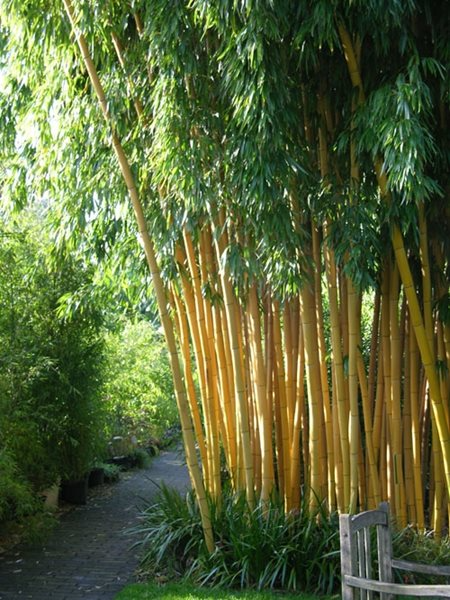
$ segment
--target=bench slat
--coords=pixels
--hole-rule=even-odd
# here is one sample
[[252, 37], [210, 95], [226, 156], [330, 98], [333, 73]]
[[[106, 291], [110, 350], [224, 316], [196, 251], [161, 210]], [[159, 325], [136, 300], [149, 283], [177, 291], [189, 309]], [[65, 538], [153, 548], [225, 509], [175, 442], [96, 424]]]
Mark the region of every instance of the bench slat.
[[382, 582], [375, 580], [362, 578], [345, 574], [343, 577], [346, 585], [360, 589], [390, 594], [394, 594], [402, 596], [427, 597], [437, 597], [450, 598], [450, 585], [412, 585]]
[[[377, 510], [366, 511], [357, 515], [340, 515], [341, 562], [342, 584], [342, 600], [354, 600], [358, 598], [362, 600], [371, 600], [373, 592], [379, 592], [381, 600], [394, 600], [397, 596], [450, 598], [450, 585], [427, 585], [400, 583], [393, 583], [393, 568], [414, 573], [420, 573], [444, 577], [450, 577], [450, 566], [445, 565], [430, 565], [404, 560], [395, 560], [392, 555], [392, 537], [389, 520], [389, 506], [387, 502], [382, 502]], [[377, 532], [378, 570], [379, 580], [373, 579], [370, 544], [371, 540], [370, 533], [370, 527], [375, 527]]]

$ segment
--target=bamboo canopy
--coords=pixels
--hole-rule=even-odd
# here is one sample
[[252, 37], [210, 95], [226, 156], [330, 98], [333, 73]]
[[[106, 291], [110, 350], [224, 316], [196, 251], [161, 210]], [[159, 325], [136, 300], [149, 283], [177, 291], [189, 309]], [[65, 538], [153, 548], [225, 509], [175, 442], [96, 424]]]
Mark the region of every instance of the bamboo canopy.
[[[220, 499], [223, 484], [245, 493], [248, 504], [267, 503], [275, 489], [282, 495], [286, 512], [297, 509], [303, 495], [341, 513], [373, 508], [387, 499], [400, 525], [431, 526], [438, 535], [448, 524], [450, 501], [450, 461], [449, 406], [450, 330], [449, 289], [450, 221], [448, 153], [450, 25], [444, 2], [387, 2], [383, 9], [375, 2], [210, 2], [170, 3], [165, 0], [130, 3], [64, 0], [49, 16], [62, 28], [57, 34], [74, 53], [63, 80], [71, 82], [87, 71], [135, 214], [168, 345], [191, 477], [201, 510], [208, 549], [214, 547], [207, 497]], [[1, 14], [7, 26], [33, 24], [15, 3], [9, 16]], [[70, 94], [88, 94], [85, 84], [81, 93], [73, 81]]]

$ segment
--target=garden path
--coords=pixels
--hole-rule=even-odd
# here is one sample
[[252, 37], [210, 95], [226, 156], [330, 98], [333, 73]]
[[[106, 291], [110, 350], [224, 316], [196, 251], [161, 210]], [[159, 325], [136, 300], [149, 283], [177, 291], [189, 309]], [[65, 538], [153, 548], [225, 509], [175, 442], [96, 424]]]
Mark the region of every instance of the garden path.
[[152, 495], [156, 489], [155, 483], [163, 482], [167, 485], [181, 490], [189, 487], [189, 479], [182, 454], [175, 451], [166, 451], [154, 458], [149, 468], [125, 474], [119, 482], [99, 492], [94, 488], [87, 505], [78, 507], [64, 514], [44, 544], [28, 547], [17, 546], [0, 557], [0, 600], [104, 600], [113, 599], [119, 590], [134, 579], [134, 572], [138, 565], [137, 551], [130, 548], [133, 540], [123, 532], [136, 524], [139, 510]]

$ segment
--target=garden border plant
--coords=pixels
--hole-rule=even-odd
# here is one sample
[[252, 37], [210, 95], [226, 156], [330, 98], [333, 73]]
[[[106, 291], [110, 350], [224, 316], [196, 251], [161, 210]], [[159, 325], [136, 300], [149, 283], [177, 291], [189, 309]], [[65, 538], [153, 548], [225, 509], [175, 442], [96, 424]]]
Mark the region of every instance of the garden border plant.
[[199, 584], [238, 588], [281, 589], [292, 591], [302, 590], [317, 593], [332, 593], [339, 586], [339, 539], [337, 514], [329, 515], [320, 503], [315, 509], [309, 507], [306, 497], [299, 510], [285, 514], [282, 499], [273, 495], [268, 503], [250, 507], [244, 494], [234, 494], [227, 489], [220, 500], [215, 501], [209, 498], [212, 525], [218, 541], [212, 554], [208, 553], [202, 533], [200, 514], [192, 492], [182, 495], [177, 491], [161, 485], [154, 502], [142, 511], [139, 525], [129, 533], [140, 537], [135, 545], [142, 549], [142, 572], [150, 577], [163, 573], [168, 577], [186, 578]]

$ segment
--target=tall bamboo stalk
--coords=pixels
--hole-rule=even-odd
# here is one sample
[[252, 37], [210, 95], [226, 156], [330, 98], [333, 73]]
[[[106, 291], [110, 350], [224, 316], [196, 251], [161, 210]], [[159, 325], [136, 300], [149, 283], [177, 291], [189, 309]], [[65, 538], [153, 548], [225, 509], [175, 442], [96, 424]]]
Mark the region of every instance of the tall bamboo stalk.
[[189, 472], [199, 505], [205, 539], [208, 550], [212, 552], [214, 548], [214, 542], [209, 509], [203, 484], [201, 472], [196, 455], [194, 431], [189, 413], [189, 407], [181, 371], [176, 341], [172, 322], [170, 318], [165, 290], [161, 277], [152, 240], [149, 235], [142, 205], [139, 198], [136, 184], [127, 158], [114, 128], [107, 101], [86, 41], [78, 27], [76, 17], [70, 0], [62, 0], [81, 53], [84, 63], [100, 105], [104, 117], [111, 130], [111, 142], [116, 155], [121, 172], [128, 191], [135, 215], [140, 235], [151, 274], [161, 320], [163, 327], [170, 358], [185, 447], [187, 463]]

